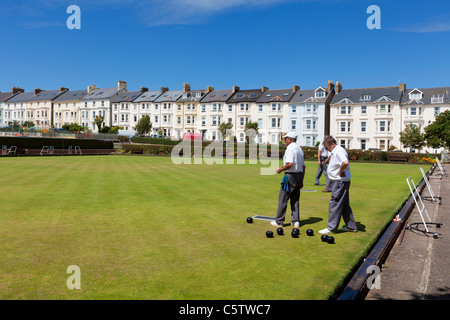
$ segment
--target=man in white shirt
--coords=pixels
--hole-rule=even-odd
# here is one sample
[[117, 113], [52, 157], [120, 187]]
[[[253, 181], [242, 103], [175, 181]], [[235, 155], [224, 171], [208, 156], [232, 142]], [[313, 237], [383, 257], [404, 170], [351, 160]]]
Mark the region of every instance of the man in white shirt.
[[326, 234], [333, 233], [337, 230], [341, 217], [342, 217], [346, 225], [339, 231], [352, 232], [357, 232], [357, 226], [350, 205], [349, 196], [349, 192], [351, 175], [348, 157], [348, 155], [344, 148], [338, 145], [336, 141], [332, 136], [329, 136], [324, 139], [323, 143], [325, 147], [330, 153], [330, 159], [327, 171], [328, 177], [330, 180], [331, 192], [331, 198], [329, 204], [329, 212], [328, 227], [318, 232], [321, 234]]
[[294, 132], [289, 132], [283, 136], [286, 146], [287, 145], [283, 159], [283, 166], [277, 169], [277, 173], [285, 172], [279, 194], [277, 214], [275, 220], [271, 222], [271, 225], [279, 227], [283, 227], [284, 225], [285, 217], [288, 201], [290, 201], [291, 209], [291, 224], [295, 228], [299, 228], [299, 207], [300, 189], [303, 188], [303, 182], [306, 166], [305, 168], [304, 155], [302, 150], [296, 143], [297, 134]]
[[322, 142], [319, 144], [318, 151], [318, 166], [319, 164], [318, 170], [316, 174], [315, 181], [315, 185], [320, 185], [320, 178], [323, 172], [326, 178], [326, 188], [321, 192], [331, 192], [330, 182], [329, 181], [327, 173], [327, 168], [326, 161], [328, 158], [328, 152], [324, 146]]

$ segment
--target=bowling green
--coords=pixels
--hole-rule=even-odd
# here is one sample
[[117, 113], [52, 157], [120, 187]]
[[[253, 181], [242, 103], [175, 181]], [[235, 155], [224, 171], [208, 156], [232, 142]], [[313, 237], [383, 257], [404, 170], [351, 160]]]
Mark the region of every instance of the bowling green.
[[[314, 186], [317, 162], [307, 162], [304, 189], [318, 192], [302, 192], [300, 201], [301, 225], [300, 237], [295, 239], [290, 236], [291, 227], [285, 227], [285, 235], [279, 237], [268, 221], [256, 220], [249, 225], [245, 218], [256, 215], [275, 216], [281, 175], [260, 175], [261, 164], [174, 165], [169, 157], [119, 155], [115, 156], [25, 157], [0, 159], [1, 234], [0, 249], [0, 299], [308, 299], [328, 299], [336, 293], [353, 267], [365, 255], [409, 195], [406, 178], [411, 175], [417, 183], [421, 177], [419, 165], [351, 162], [352, 177], [350, 199], [359, 232], [335, 234], [335, 244], [322, 243], [317, 232], [327, 226], [329, 193], [322, 193], [323, 186]], [[81, 289], [68, 289], [67, 282], [72, 273], [67, 273], [68, 266], [78, 266]], [[266, 230], [274, 230], [275, 237], [269, 240], [265, 235]], [[315, 231], [313, 238], [305, 235], [309, 227]], [[421, 165], [428, 171], [429, 165]]]

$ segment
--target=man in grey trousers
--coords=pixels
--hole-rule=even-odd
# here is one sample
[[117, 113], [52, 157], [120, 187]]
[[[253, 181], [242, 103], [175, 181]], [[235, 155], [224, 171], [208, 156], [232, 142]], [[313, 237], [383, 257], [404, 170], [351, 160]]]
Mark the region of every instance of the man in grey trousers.
[[332, 136], [329, 136], [324, 139], [323, 143], [325, 147], [331, 154], [327, 173], [330, 180], [331, 192], [331, 198], [329, 204], [329, 215], [327, 228], [319, 231], [320, 234], [325, 234], [334, 233], [338, 228], [341, 217], [342, 217], [346, 225], [338, 231], [349, 232], [357, 232], [357, 227], [350, 204], [349, 195], [350, 182], [351, 176], [348, 155], [344, 148], [338, 145], [336, 141]]
[[297, 134], [294, 132], [289, 132], [283, 136], [287, 147], [283, 159], [283, 166], [277, 169], [277, 173], [285, 172], [285, 176], [283, 177], [279, 194], [277, 214], [275, 220], [271, 222], [271, 225], [279, 227], [283, 227], [284, 225], [286, 211], [288, 202], [290, 201], [291, 211], [291, 224], [295, 228], [299, 228], [300, 219], [299, 218], [299, 207], [300, 189], [303, 188], [303, 183], [305, 171], [304, 155], [302, 150], [296, 143]]
[[328, 158], [328, 152], [324, 146], [322, 141], [318, 148], [318, 168], [315, 179], [315, 185], [320, 185], [320, 178], [323, 172], [326, 178], [326, 186], [324, 190], [321, 192], [331, 192], [330, 182], [328, 178], [327, 170], [327, 166], [326, 162]]

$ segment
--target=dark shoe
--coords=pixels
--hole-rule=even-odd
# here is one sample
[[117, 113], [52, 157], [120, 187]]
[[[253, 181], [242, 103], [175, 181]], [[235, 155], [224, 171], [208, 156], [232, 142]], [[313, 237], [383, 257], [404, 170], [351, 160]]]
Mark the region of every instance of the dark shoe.
[[319, 186], [323, 186], [323, 184], [317, 183], [313, 184]]

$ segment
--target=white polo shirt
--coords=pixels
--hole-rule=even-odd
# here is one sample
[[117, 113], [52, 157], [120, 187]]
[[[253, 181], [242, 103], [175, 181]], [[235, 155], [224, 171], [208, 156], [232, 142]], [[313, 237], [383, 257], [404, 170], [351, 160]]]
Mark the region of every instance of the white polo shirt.
[[351, 176], [350, 169], [350, 165], [344, 170], [345, 174], [345, 177], [341, 177], [339, 174], [340, 167], [344, 161], [348, 161], [348, 155], [344, 148], [336, 144], [336, 147], [331, 151], [331, 155], [328, 166], [327, 170], [328, 178], [332, 180], [350, 181]]
[[318, 151], [321, 151], [321, 157], [328, 157], [329, 153], [328, 155], [328, 152], [324, 146], [322, 142], [321, 142], [319, 146], [318, 147]]
[[294, 142], [293, 142], [289, 144], [289, 145], [286, 149], [283, 158], [283, 165], [286, 165], [287, 163], [291, 163], [295, 164], [289, 169], [284, 172], [290, 173], [299, 172], [303, 172], [303, 166], [305, 165], [304, 160], [304, 154], [301, 148]]

